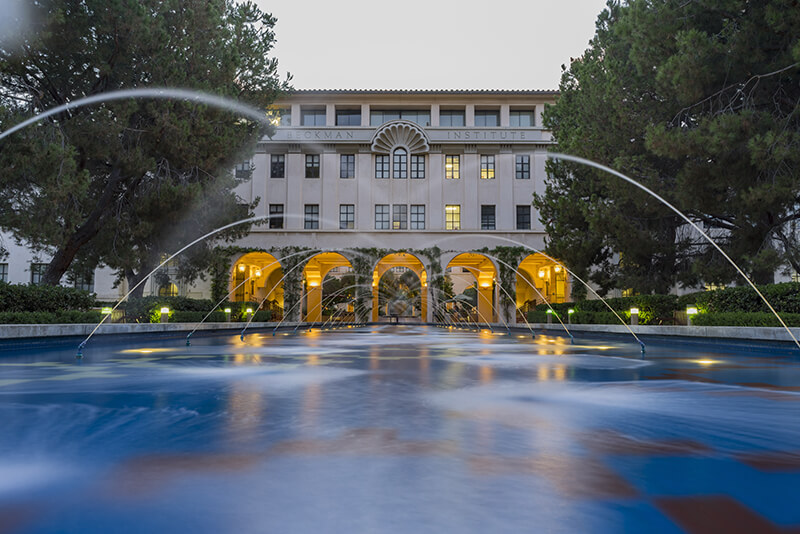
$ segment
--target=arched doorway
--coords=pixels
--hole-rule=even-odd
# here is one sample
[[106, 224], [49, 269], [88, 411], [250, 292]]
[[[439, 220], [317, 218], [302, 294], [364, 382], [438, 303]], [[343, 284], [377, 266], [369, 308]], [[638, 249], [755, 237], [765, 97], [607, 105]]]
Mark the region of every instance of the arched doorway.
[[232, 294], [230, 299], [234, 302], [250, 302], [261, 303], [261, 309], [269, 309], [272, 313], [272, 318], [282, 317], [284, 304], [283, 285], [281, 281], [283, 277], [283, 271], [277, 259], [271, 254], [264, 252], [252, 252], [244, 255], [237, 260], [232, 267], [230, 290]]
[[474, 314], [467, 314], [466, 317], [479, 323], [492, 323], [497, 322], [495, 291], [497, 273], [497, 269], [492, 261], [486, 256], [476, 253], [462, 253], [453, 258], [448, 264], [446, 270], [452, 280], [456, 304], [453, 308], [462, 308], [470, 305], [474, 306]]
[[427, 282], [427, 273], [422, 262], [415, 256], [408, 253], [400, 252], [386, 255], [377, 264], [373, 272], [373, 289], [372, 320], [376, 322], [383, 320], [400, 320], [427, 321], [428, 313]]
[[517, 269], [519, 273], [516, 278], [516, 298], [517, 309], [522, 313], [526, 313], [537, 305], [546, 302], [555, 303], [566, 302], [569, 297], [569, 290], [566, 271], [563, 266], [542, 254], [536, 253], [528, 256], [521, 261]]
[[[326, 319], [332, 315], [340, 316], [344, 313], [352, 313], [352, 302], [348, 305], [345, 299], [333, 301], [348, 289], [340, 286], [342, 279], [352, 272], [352, 266], [348, 259], [339, 253], [331, 252], [324, 252], [316, 255], [309, 259], [303, 270], [303, 283], [305, 300], [303, 304], [303, 320], [309, 322], [323, 322], [323, 311]], [[345, 304], [345, 310], [340, 309], [340, 304]]]

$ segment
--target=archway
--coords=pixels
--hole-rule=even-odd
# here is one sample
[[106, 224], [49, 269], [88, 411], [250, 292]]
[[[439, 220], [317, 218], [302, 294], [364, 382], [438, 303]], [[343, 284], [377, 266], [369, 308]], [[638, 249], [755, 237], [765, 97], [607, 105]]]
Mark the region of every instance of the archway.
[[448, 264], [446, 270], [449, 274], [453, 283], [453, 289], [457, 299], [464, 303], [471, 303], [475, 308], [476, 315], [471, 318], [480, 323], [486, 322], [491, 323], [497, 322], [495, 290], [497, 274], [497, 269], [492, 261], [484, 255], [476, 253], [462, 253], [453, 258]]
[[[428, 316], [427, 279], [427, 273], [422, 262], [415, 256], [408, 253], [400, 252], [386, 255], [377, 264], [373, 272], [373, 291], [372, 318], [373, 322], [379, 322], [383, 316], [386, 320], [395, 318], [398, 322], [400, 317], [413, 320], [426, 321]], [[394, 287], [391, 293], [387, 287], [390, 276], [393, 281]]]
[[334, 289], [332, 284], [328, 282], [328, 295], [325, 294], [326, 281], [341, 277], [352, 272], [352, 266], [349, 260], [339, 253], [331, 252], [324, 252], [316, 255], [309, 259], [303, 270], [303, 283], [305, 299], [303, 310], [303, 320], [309, 322], [322, 322], [324, 310], [332, 311], [323, 298], [332, 296], [334, 292], [342, 288], [338, 287]]
[[237, 260], [232, 267], [231, 276], [231, 282], [229, 290], [233, 292], [231, 300], [235, 302], [254, 302], [259, 303], [263, 302], [262, 309], [270, 309], [273, 319], [282, 316], [284, 303], [283, 286], [281, 280], [283, 276], [283, 271], [277, 259], [271, 254], [264, 252], [252, 252], [244, 255]]
[[521, 261], [517, 269], [519, 273], [516, 278], [516, 299], [517, 309], [522, 313], [526, 313], [537, 305], [545, 302], [556, 303], [566, 302], [569, 297], [569, 288], [566, 271], [563, 266], [541, 254], [537, 253], [528, 256]]

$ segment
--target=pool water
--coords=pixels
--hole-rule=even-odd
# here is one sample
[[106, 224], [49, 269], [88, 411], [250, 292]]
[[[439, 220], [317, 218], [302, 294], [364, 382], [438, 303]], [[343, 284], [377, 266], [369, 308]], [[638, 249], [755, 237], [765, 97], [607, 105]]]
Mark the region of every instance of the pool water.
[[189, 348], [179, 339], [93, 340], [77, 362], [73, 346], [0, 352], [0, 533], [323, 532], [430, 533], [799, 532], [800, 520], [800, 358], [790, 349], [649, 342], [645, 360], [631, 340], [553, 337], [446, 330], [422, 326], [383, 326], [289, 335], [249, 334], [243, 343], [238, 336], [196, 337]]

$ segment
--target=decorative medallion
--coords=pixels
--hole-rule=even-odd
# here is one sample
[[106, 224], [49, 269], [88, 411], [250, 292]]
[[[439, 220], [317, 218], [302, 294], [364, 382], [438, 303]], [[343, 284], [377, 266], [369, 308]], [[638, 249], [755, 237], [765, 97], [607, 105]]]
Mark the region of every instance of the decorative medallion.
[[382, 125], [376, 132], [372, 139], [371, 146], [373, 152], [388, 154], [398, 147], [406, 148], [411, 154], [424, 153], [429, 152], [429, 141], [424, 131], [415, 123], [404, 120], [395, 120]]

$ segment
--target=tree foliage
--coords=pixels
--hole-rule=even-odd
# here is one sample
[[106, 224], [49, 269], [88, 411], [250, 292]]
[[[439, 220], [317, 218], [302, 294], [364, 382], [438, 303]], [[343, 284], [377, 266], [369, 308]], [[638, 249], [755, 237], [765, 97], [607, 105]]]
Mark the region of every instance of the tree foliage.
[[[666, 198], [699, 224], [758, 281], [767, 282], [781, 263], [800, 267], [794, 223], [800, 216], [800, 25], [798, 1], [697, 0], [690, 2], [670, 0], [631, 0], [624, 5], [612, 0], [598, 18], [596, 33], [584, 55], [572, 61], [562, 76], [559, 102], [545, 111], [545, 125], [552, 129], [560, 152], [586, 157], [625, 173]], [[640, 292], [667, 292], [675, 283], [729, 282], [737, 275], [722, 257], [674, 214], [651, 197], [616, 178], [585, 167], [559, 162], [549, 164], [550, 181], [544, 194], [534, 198], [548, 232], [548, 252], [564, 259], [579, 274], [592, 271], [592, 279], [606, 289], [613, 287], [632, 288]]]
[[[252, 150], [264, 127], [230, 112], [178, 100], [127, 100], [73, 109], [29, 127], [1, 141], [0, 225], [20, 240], [54, 255], [43, 281], [56, 284], [77, 257], [92, 266], [102, 262], [115, 268], [132, 282], [158, 264], [161, 257], [222, 224], [238, 220], [250, 211], [231, 191], [244, 177], [237, 177], [229, 170]], [[140, 87], [192, 88], [265, 107], [288, 85], [278, 79], [276, 59], [270, 57], [275, 19], [249, 2], [239, 4], [226, 0], [56, 0], [32, 4], [40, 25], [18, 46], [0, 49], [0, 128], [4, 129], [36, 113], [85, 97], [113, 90]], [[249, 229], [243, 225], [221, 237], [233, 238]], [[198, 247], [194, 260], [207, 259], [207, 249]], [[197, 275], [197, 264], [188, 263], [187, 276]]]

